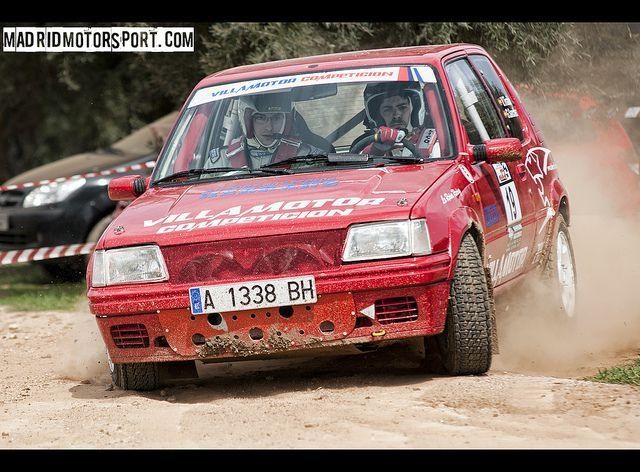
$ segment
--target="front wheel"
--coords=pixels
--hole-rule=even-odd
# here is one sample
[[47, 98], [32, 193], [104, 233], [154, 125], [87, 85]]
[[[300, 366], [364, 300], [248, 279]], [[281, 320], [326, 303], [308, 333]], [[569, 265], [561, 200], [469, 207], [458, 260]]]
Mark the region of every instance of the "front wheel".
[[448, 308], [444, 331], [438, 335], [425, 337], [425, 367], [429, 372], [452, 375], [475, 375], [487, 372], [491, 366], [492, 352], [492, 307], [484, 265], [476, 243], [470, 234], [466, 234], [461, 243], [450, 291]]
[[143, 391], [154, 390], [160, 387], [158, 363], [132, 363], [114, 364], [109, 358], [109, 366], [113, 383], [124, 390], [132, 390]]

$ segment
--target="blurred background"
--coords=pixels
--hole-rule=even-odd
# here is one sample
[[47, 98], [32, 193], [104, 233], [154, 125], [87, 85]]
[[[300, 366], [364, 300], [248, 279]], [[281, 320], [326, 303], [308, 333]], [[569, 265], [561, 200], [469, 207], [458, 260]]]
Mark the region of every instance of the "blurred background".
[[[70, 155], [107, 146], [144, 125], [180, 107], [195, 84], [206, 75], [234, 66], [295, 57], [363, 49], [462, 42], [478, 43], [491, 53], [516, 87], [527, 85], [539, 97], [552, 97], [552, 93], [588, 95], [601, 104], [601, 111], [618, 116], [638, 101], [640, 88], [640, 23], [550, 23], [480, 22], [398, 23], [318, 23], [174, 23], [167, 25], [144, 23], [118, 23], [110, 26], [194, 26], [196, 35], [195, 53], [1, 53], [0, 59], [0, 182], [39, 165]], [[58, 23], [50, 26], [77, 26]]]

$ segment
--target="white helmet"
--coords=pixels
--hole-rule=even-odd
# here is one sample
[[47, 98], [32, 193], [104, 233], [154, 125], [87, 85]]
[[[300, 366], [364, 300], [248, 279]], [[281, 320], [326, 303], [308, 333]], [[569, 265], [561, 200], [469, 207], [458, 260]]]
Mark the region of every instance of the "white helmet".
[[385, 124], [379, 111], [382, 101], [386, 98], [394, 96], [399, 96], [408, 98], [412, 106], [411, 123], [412, 127], [422, 127], [425, 121], [426, 107], [424, 101], [424, 95], [418, 82], [379, 82], [368, 84], [364, 90], [363, 95], [366, 114], [365, 125], [370, 129], [379, 127]]
[[279, 129], [272, 131], [282, 136], [289, 136], [293, 128], [293, 113], [294, 109], [289, 92], [279, 92], [245, 96], [240, 97], [238, 101], [238, 110], [240, 122], [243, 132], [249, 144], [262, 147], [272, 147], [279, 144], [280, 138], [276, 139], [273, 143], [268, 146], [260, 142], [254, 132], [252, 116], [256, 113], [266, 114], [273, 113], [283, 113], [285, 118]]

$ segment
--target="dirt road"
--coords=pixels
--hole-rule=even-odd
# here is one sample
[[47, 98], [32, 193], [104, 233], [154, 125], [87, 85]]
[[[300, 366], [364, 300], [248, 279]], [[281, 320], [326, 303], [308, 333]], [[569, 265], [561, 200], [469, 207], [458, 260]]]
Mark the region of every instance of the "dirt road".
[[[417, 369], [420, 357], [416, 347], [397, 345], [366, 355], [315, 358], [310, 360], [255, 361], [199, 367], [200, 381], [176, 383], [160, 391], [145, 393], [126, 392], [111, 387], [95, 322], [84, 304], [75, 312], [12, 312], [0, 307], [0, 369], [3, 381], [0, 390], [0, 448], [636, 448], [640, 447], [640, 388], [596, 383], [579, 379], [602, 368], [635, 358], [639, 352], [629, 345], [640, 345], [623, 331], [634, 321], [630, 316], [616, 330], [610, 322], [598, 324], [572, 344], [568, 333], [558, 333], [553, 326], [535, 326], [511, 306], [501, 303], [501, 354], [495, 356], [492, 370], [485, 376], [452, 378], [424, 375]], [[609, 345], [592, 333], [607, 326], [615, 338]]]

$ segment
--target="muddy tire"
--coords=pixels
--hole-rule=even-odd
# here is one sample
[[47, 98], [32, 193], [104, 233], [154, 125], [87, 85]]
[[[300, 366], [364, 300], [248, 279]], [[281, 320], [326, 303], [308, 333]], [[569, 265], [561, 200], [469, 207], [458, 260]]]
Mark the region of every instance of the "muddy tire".
[[157, 363], [135, 363], [113, 364], [110, 363], [110, 367], [113, 384], [125, 390], [147, 391], [156, 389], [160, 387], [159, 375], [159, 371]]
[[576, 321], [576, 312], [577, 274], [574, 253], [568, 228], [562, 214], [558, 214], [548, 257], [542, 268], [543, 279], [547, 287], [553, 306], [553, 316], [562, 321], [569, 323]]
[[452, 375], [471, 375], [486, 373], [491, 366], [492, 350], [491, 302], [482, 259], [472, 235], [466, 234], [462, 241], [450, 289], [449, 302], [444, 331], [438, 335], [425, 337], [425, 367], [428, 372]]

